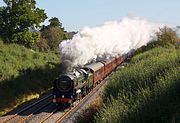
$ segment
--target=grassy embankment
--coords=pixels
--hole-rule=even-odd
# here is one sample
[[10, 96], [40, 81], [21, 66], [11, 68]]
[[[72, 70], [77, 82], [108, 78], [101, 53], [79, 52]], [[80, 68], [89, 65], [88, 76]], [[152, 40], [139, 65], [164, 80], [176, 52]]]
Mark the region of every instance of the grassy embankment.
[[57, 77], [60, 72], [60, 64], [59, 66], [60, 61], [59, 54], [51, 53], [43, 53], [37, 52], [15, 44], [8, 44], [10, 45], [5, 44], [4, 45], [2, 41], [0, 41], [0, 115], [1, 115], [23, 103], [33, 98], [37, 97], [44, 92], [51, 88], [51, 83], [54, 78]]
[[[147, 50], [144, 52], [140, 52], [135, 55], [132, 59], [131, 64], [123, 69], [116, 72], [109, 81], [109, 82], [105, 90], [105, 93], [103, 97], [103, 104], [100, 103], [101, 107], [94, 105], [100, 110], [95, 109], [92, 104], [88, 112], [87, 108], [82, 114], [88, 114], [88, 116], [79, 118], [78, 122], [82, 122], [84, 121], [88, 122], [107, 123], [164, 123], [172, 123], [180, 121], [180, 50], [172, 45], [160, 45], [154, 46], [150, 45], [150, 46], [142, 48], [139, 51]], [[97, 113], [95, 114], [93, 120], [93, 114]], [[93, 109], [96, 111], [92, 112]], [[89, 118], [89, 121], [86, 120]], [[91, 111], [92, 113], [88, 113]]]

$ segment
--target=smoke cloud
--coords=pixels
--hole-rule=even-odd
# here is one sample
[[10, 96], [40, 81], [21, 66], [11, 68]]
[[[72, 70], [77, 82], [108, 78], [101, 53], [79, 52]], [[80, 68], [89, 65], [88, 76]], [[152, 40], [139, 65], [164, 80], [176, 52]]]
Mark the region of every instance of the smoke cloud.
[[103, 25], [99, 27], [92, 27], [94, 28], [86, 27], [84, 28], [71, 39], [73, 40], [66, 40], [62, 42], [59, 46], [60, 46], [61, 56], [62, 62], [66, 62], [69, 61], [68, 64], [71, 63], [71, 67], [74, 66], [87, 64], [93, 60], [97, 60], [97, 58], [107, 57], [112, 56], [120, 55], [126, 53], [132, 49], [136, 49], [144, 45], [145, 45], [153, 39], [155, 35], [154, 33], [159, 29], [160, 25], [146, 21], [146, 20], [135, 17], [136, 18], [123, 18], [123, 19], [119, 21], [115, 21], [107, 22]]

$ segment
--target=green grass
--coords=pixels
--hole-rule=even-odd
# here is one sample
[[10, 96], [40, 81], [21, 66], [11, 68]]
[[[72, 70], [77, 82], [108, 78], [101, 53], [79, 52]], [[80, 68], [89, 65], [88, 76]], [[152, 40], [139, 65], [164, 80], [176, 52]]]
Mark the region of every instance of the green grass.
[[114, 74], [110, 80], [106, 88], [104, 97], [103, 98], [104, 102], [104, 106], [99, 110], [94, 119], [94, 122], [103, 123], [110, 123], [108, 122], [115, 123], [170, 123], [179, 122], [180, 118], [180, 50], [171, 45], [170, 46], [166, 45], [167, 46], [157, 46], [151, 49], [149, 49], [144, 52], [138, 52], [136, 56], [134, 56], [132, 60], [130, 65]]
[[3, 44], [1, 40], [0, 43], [0, 113], [1, 115], [5, 113], [15, 107], [32, 98], [36, 97], [51, 88], [52, 84], [51, 83], [55, 77], [57, 77], [60, 72], [60, 61], [59, 54], [56, 54], [51, 52], [45, 53], [37, 52], [15, 44]]

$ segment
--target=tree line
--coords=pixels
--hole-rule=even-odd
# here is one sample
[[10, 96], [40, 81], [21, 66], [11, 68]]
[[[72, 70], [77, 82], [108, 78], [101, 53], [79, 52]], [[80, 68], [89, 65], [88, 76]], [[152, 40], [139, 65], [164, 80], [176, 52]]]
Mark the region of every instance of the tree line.
[[54, 18], [49, 19], [49, 25], [41, 25], [48, 17], [44, 10], [37, 7], [36, 6], [36, 1], [34, 0], [3, 0], [6, 5], [0, 7], [0, 36], [6, 44], [7, 43], [16, 43], [22, 45], [26, 47], [31, 48], [42, 51], [56, 50], [58, 48], [58, 44], [63, 40], [67, 39], [71, 39], [72, 37], [76, 32], [68, 32], [63, 29], [62, 24], [57, 17], [52, 17]]
[[[48, 18], [47, 15], [44, 10], [37, 7], [36, 6], [36, 0], [3, 0], [6, 5], [4, 6], [0, 6], [0, 38], [2, 38], [5, 43], [15, 43], [23, 45], [26, 47], [31, 48], [42, 51], [56, 50], [58, 48], [58, 44], [63, 40], [67, 39], [71, 39], [72, 37], [76, 32], [68, 32], [63, 28], [62, 24], [57, 17], [54, 17], [48, 20], [50, 24], [46, 26], [40, 24], [42, 23]], [[177, 38], [177, 35], [175, 31], [170, 28], [165, 27], [159, 30], [161, 31], [156, 33], [159, 41], [167, 41], [172, 43], [179, 42], [179, 38]]]

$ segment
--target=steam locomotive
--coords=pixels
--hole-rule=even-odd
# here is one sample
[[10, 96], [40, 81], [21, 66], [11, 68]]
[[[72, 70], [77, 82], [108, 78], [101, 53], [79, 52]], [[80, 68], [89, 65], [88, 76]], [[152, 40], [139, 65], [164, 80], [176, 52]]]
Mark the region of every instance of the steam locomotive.
[[99, 83], [106, 77], [114, 70], [126, 59], [130, 57], [134, 51], [132, 53], [132, 51], [127, 54], [120, 56], [118, 56], [108, 60], [104, 60], [94, 63], [90, 64], [80, 68], [76, 68], [74, 72], [69, 73], [61, 75], [53, 81], [53, 101], [57, 106], [58, 109], [64, 109], [73, 106], [73, 102], [74, 102], [77, 100], [79, 100], [85, 96]]

